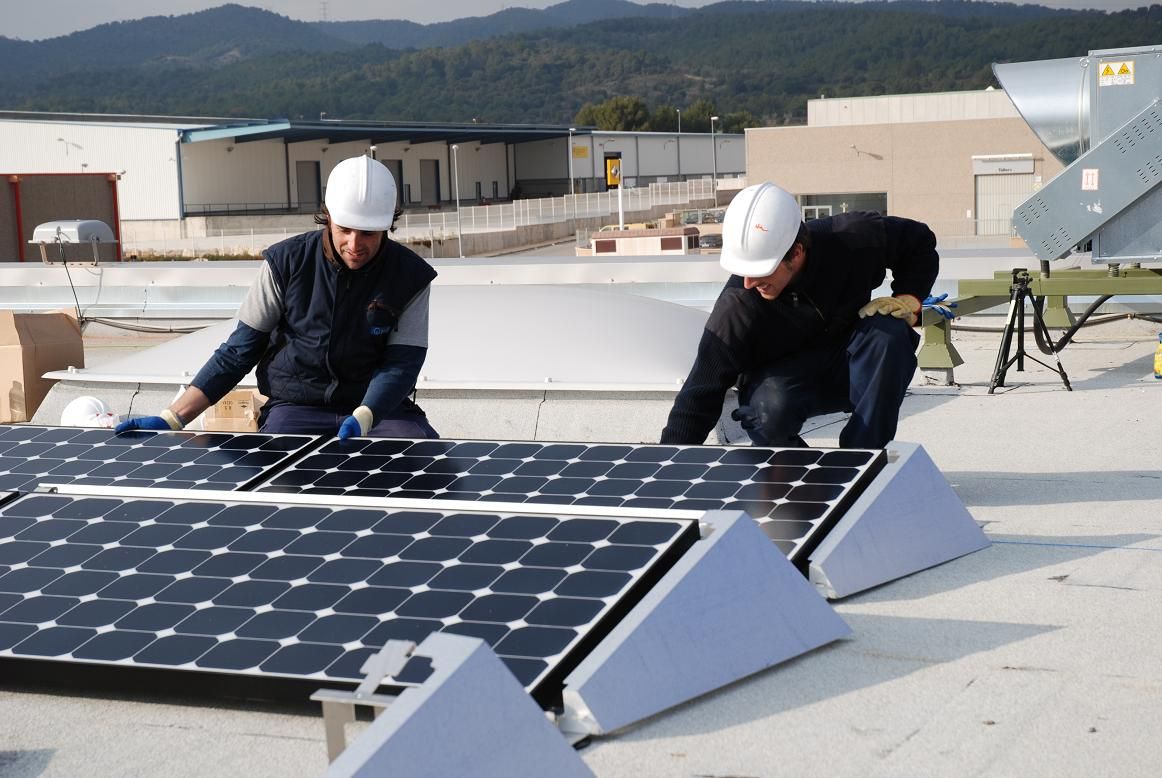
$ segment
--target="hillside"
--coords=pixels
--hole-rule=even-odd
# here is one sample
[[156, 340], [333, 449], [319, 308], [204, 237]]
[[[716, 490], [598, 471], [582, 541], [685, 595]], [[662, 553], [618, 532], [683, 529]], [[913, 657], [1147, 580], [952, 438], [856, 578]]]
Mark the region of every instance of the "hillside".
[[401, 20], [380, 20], [314, 23], [314, 27], [324, 35], [362, 45], [376, 43], [388, 48], [404, 49], [459, 46], [470, 42], [519, 33], [529, 33], [555, 27], [571, 27], [603, 20], [636, 17], [670, 19], [688, 15], [692, 11], [672, 5], [658, 4], [639, 5], [626, 0], [568, 0], [543, 10], [511, 8], [486, 16], [465, 18], [447, 22], [423, 25]]
[[[991, 63], [1077, 56], [1092, 50], [1162, 43], [1162, 6], [1118, 13], [1053, 11], [1041, 7], [956, 0], [849, 3], [776, 1], [723, 3], [680, 12], [667, 5], [637, 6], [618, 0], [572, 0], [541, 12], [505, 11], [475, 22], [478, 33], [491, 28], [483, 20], [507, 23], [534, 13], [555, 13], [560, 26], [506, 34], [456, 45], [406, 49], [341, 40], [332, 26], [296, 22], [262, 10], [230, 5], [196, 14], [109, 25], [36, 44], [0, 39], [0, 109], [312, 118], [324, 110], [330, 118], [386, 120], [570, 123], [583, 111], [615, 98], [637, 98], [635, 128], [665, 129], [681, 106], [684, 129], [698, 130], [712, 112], [725, 116], [724, 129], [802, 121], [808, 98], [974, 89], [992, 84]], [[586, 21], [592, 13], [623, 13], [639, 9], [642, 14]], [[470, 28], [451, 22], [427, 27], [464, 32]]]

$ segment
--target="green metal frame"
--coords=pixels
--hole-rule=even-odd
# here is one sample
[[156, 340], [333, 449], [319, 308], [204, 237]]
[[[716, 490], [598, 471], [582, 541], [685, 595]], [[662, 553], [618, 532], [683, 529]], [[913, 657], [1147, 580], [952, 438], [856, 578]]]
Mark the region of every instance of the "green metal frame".
[[[1132, 267], [1124, 268], [1112, 264], [1105, 270], [1067, 269], [1044, 275], [1037, 271], [1030, 271], [1030, 291], [1034, 296], [1047, 298], [1044, 318], [1050, 328], [1066, 328], [1072, 326], [1074, 319], [1067, 306], [1067, 299], [1069, 295], [1102, 296], [1162, 295], [1162, 269]], [[951, 342], [951, 322], [930, 311], [925, 311], [921, 322], [923, 344], [918, 354], [919, 369], [924, 370], [949, 370], [964, 363]], [[992, 279], [965, 279], [958, 282], [957, 315], [963, 316], [1005, 304], [1010, 298], [1012, 271], [996, 271]]]

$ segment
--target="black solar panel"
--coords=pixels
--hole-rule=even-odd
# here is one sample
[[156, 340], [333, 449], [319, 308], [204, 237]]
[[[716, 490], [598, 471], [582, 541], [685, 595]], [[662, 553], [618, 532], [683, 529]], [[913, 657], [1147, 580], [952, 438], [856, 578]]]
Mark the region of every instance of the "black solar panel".
[[[33, 493], [0, 505], [0, 658], [349, 682], [359, 680], [362, 662], [392, 638], [419, 641], [435, 630], [479, 637], [487, 641], [515, 675], [543, 705], [559, 697], [561, 680], [697, 538], [697, 523], [690, 520], [584, 517], [487, 511], [462, 512], [431, 508], [336, 507], [243, 500]], [[422, 681], [423, 667], [407, 668], [400, 681]]]
[[40, 483], [187, 489], [238, 490], [279, 467], [318, 442], [317, 437], [301, 435], [266, 435], [257, 433], [136, 431], [117, 435], [110, 430], [26, 425], [0, 425], [0, 490], [31, 491]]
[[780, 449], [756, 447], [687, 446], [434, 440], [361, 439], [330, 442], [257, 487], [255, 491], [404, 498], [680, 510], [738, 509], [746, 511], [789, 558], [800, 567], [829, 530], [884, 465], [887, 455], [881, 450]]

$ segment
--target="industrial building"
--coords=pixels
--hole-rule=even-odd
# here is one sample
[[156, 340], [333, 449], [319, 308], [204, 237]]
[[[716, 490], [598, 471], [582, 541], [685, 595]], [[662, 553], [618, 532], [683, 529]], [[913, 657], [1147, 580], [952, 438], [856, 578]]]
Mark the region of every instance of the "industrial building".
[[[806, 126], [753, 128], [739, 134], [603, 132], [590, 129], [548, 126], [207, 119], [0, 112], [0, 171], [10, 176], [37, 173], [99, 173], [116, 176], [121, 238], [128, 243], [212, 235], [222, 231], [301, 229], [321, 202], [323, 184], [333, 164], [350, 155], [369, 152], [395, 173], [405, 213], [429, 214], [458, 205], [477, 207], [515, 200], [600, 192], [619, 185], [630, 189], [658, 183], [744, 176], [749, 182], [771, 180], [799, 196], [806, 219], [849, 210], [876, 210], [926, 221], [946, 246], [963, 239], [1008, 241], [1012, 210], [1064, 167], [1023, 119], [1004, 90], [811, 100]], [[19, 256], [16, 245], [3, 246], [5, 259]]]
[[[391, 169], [399, 184], [401, 207], [408, 211], [437, 210], [462, 203], [475, 206], [512, 200], [606, 191], [612, 187], [639, 188], [648, 184], [742, 175], [745, 164], [744, 136], [727, 134], [601, 132], [586, 128], [516, 125], [385, 123], [332, 121], [234, 120], [181, 117], [148, 117], [0, 112], [0, 170], [16, 188], [22, 175], [51, 173], [100, 174], [116, 177], [121, 239], [128, 243], [206, 235], [225, 229], [300, 229], [321, 204], [324, 184], [332, 167], [346, 157], [369, 152]], [[0, 245], [0, 257], [8, 261], [20, 257], [18, 245]], [[52, 218], [85, 218], [85, 214], [61, 214]]]
[[807, 219], [852, 210], [872, 210], [914, 218], [930, 225], [943, 244], [962, 238], [1009, 238], [1012, 210], [1064, 167], [1023, 119], [1005, 91], [990, 89], [982, 91], [850, 98], [828, 98], [809, 101], [807, 126], [759, 128], [746, 130], [747, 172], [750, 181], [770, 180], [799, 196]]

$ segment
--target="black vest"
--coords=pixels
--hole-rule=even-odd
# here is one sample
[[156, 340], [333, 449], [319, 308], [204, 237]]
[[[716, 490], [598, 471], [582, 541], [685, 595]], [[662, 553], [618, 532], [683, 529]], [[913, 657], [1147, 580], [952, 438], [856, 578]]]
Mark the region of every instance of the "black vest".
[[437, 272], [418, 255], [385, 237], [380, 251], [368, 264], [356, 271], [324, 257], [325, 229], [289, 238], [270, 247], [264, 254], [283, 295], [283, 316], [271, 335], [270, 346], [257, 367], [259, 391], [273, 399], [306, 405], [331, 406], [347, 413], [361, 403], [371, 378], [381, 364], [388, 339], [405, 305], [434, 279]]

